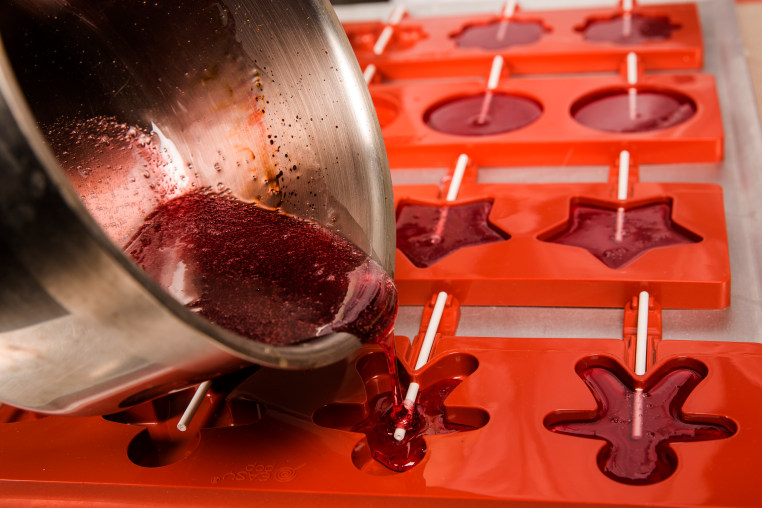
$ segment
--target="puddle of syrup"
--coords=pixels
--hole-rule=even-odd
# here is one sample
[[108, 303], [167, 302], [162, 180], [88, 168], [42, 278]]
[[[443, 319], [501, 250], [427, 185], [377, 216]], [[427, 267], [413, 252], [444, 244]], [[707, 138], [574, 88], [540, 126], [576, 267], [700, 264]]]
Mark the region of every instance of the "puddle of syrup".
[[600, 42], [609, 42], [617, 44], [638, 44], [646, 42], [666, 40], [670, 38], [673, 31], [681, 27], [679, 25], [673, 24], [667, 16], [646, 16], [639, 14], [631, 14], [628, 22], [622, 14], [606, 19], [589, 20], [579, 31], [583, 32], [585, 40]]
[[516, 130], [526, 126], [537, 120], [542, 114], [542, 106], [537, 102], [529, 98], [501, 93], [492, 93], [490, 106], [486, 117], [482, 123], [478, 120], [484, 104], [486, 93], [476, 95], [452, 99], [436, 105], [429, 109], [424, 116], [424, 122], [433, 129], [444, 133], [462, 136], [484, 136], [504, 133]]
[[217, 194], [206, 192], [194, 192], [170, 200], [155, 210], [127, 244], [125, 250], [151, 277], [183, 304], [215, 324], [257, 341], [280, 345], [288, 345], [336, 332], [349, 332], [366, 341], [384, 340], [396, 317], [396, 288], [387, 273], [363, 252], [348, 241], [313, 223]]
[[679, 93], [636, 90], [631, 94], [629, 90], [621, 89], [592, 95], [579, 100], [573, 106], [571, 112], [576, 121], [588, 127], [599, 130], [618, 133], [632, 133], [645, 132], [669, 128], [687, 121], [696, 113], [696, 104], [689, 98]]
[[586, 418], [580, 414], [567, 416], [564, 420], [547, 426], [554, 432], [605, 440], [607, 444], [599, 453], [598, 464], [603, 473], [617, 481], [630, 484], [651, 484], [664, 480], [677, 469], [677, 456], [669, 446], [671, 442], [697, 441], [727, 438], [735, 433], [735, 426], [732, 421], [722, 417], [710, 417], [713, 421], [700, 421], [698, 415], [692, 415], [688, 420], [682, 411], [682, 406], [690, 393], [704, 377], [699, 372], [688, 368], [679, 368], [666, 373], [653, 387], [643, 391], [634, 390], [625, 384], [615, 372], [601, 367], [592, 367], [580, 372], [581, 376], [595, 396], [598, 403], [598, 410], [594, 418]]
[[488, 218], [492, 207], [490, 200], [460, 205], [439, 206], [412, 204], [402, 204], [398, 207], [397, 224], [397, 246], [418, 268], [426, 268], [454, 251], [465, 247], [501, 241], [511, 237], [488, 222]]
[[586, 205], [573, 205], [571, 209], [571, 218], [566, 230], [557, 236], [546, 241], [560, 244], [581, 247], [587, 250], [607, 266], [614, 269], [623, 267], [648, 250], [660, 247], [698, 242], [702, 238], [675, 225], [671, 219], [671, 205], [667, 203], [656, 203], [621, 211]]
[[471, 47], [476, 47], [490, 50], [506, 48], [510, 46], [531, 44], [538, 41], [543, 35], [547, 31], [539, 21], [495, 20], [491, 23], [466, 26], [461, 32], [454, 36], [457, 46], [466, 48]]
[[[408, 470], [420, 462], [426, 454], [426, 444], [422, 436], [428, 435], [443, 434], [472, 430], [476, 428], [469, 425], [447, 422], [444, 400], [460, 383], [462, 379], [448, 379], [436, 383], [420, 392], [416, 406], [410, 412], [394, 404], [390, 392], [380, 394], [368, 403], [370, 413], [365, 419], [354, 426], [351, 431], [365, 433], [373, 458], [391, 470], [401, 472]], [[407, 432], [403, 441], [396, 441], [392, 435], [402, 420]]]

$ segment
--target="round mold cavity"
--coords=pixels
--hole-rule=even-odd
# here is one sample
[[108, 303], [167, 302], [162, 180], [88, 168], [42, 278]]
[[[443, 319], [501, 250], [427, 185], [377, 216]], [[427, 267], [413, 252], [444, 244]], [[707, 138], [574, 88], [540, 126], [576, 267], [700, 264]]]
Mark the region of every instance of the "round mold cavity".
[[674, 23], [666, 16], [649, 16], [635, 13], [629, 16], [629, 20], [622, 14], [604, 18], [590, 18], [582, 25], [576, 28], [576, 31], [581, 32], [586, 40], [594, 42], [607, 42], [617, 44], [640, 44], [648, 42], [663, 41], [671, 38], [673, 32], [682, 26]]
[[584, 96], [575, 101], [570, 110], [572, 117], [581, 124], [596, 130], [617, 133], [635, 133], [655, 131], [669, 128], [684, 123], [694, 116], [697, 110], [697, 105], [690, 97], [682, 93], [672, 90], [637, 87], [620, 87], [595, 91]]
[[543, 35], [550, 31], [540, 21], [532, 20], [514, 20], [498, 19], [487, 23], [465, 25], [460, 31], [452, 36], [457, 46], [463, 48], [479, 48], [489, 50], [502, 49], [512, 46], [533, 44], [540, 40]]
[[[431, 128], [437, 131], [458, 136], [484, 136], [501, 134], [517, 130], [527, 126], [539, 119], [543, 112], [543, 105], [534, 99], [524, 96], [499, 92], [484, 92], [475, 95], [454, 97], [446, 99], [430, 107], [424, 114], [424, 122]], [[487, 109], [482, 122], [479, 120], [483, 109]], [[491, 99], [486, 97], [491, 94]]]

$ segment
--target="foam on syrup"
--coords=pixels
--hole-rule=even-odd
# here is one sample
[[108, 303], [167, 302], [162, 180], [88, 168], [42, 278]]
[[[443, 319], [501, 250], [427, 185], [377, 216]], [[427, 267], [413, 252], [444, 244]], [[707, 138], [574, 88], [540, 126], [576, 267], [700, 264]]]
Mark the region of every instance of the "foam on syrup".
[[275, 345], [289, 345], [337, 332], [349, 332], [366, 342], [385, 341], [396, 316], [397, 294], [391, 277], [362, 251], [348, 241], [314, 223], [218, 194], [207, 192], [193, 192], [167, 201], [148, 216], [124, 249], [141, 268], [179, 301], [217, 325], [254, 340]]

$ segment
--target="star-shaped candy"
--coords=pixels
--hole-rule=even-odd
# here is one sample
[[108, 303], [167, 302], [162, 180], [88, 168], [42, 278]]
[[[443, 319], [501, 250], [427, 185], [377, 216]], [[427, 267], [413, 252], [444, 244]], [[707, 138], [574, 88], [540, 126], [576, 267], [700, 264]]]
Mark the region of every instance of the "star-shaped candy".
[[397, 246], [418, 268], [425, 268], [457, 250], [466, 247], [505, 240], [511, 237], [489, 222], [488, 218], [492, 207], [492, 201], [480, 201], [465, 204], [453, 205], [399, 204], [397, 216]]
[[[370, 382], [365, 379], [366, 402], [358, 404], [337, 403], [322, 407], [313, 416], [313, 421], [322, 426], [365, 434], [370, 453], [374, 459], [393, 471], [403, 472], [418, 464], [425, 456], [427, 449], [423, 436], [446, 434], [474, 430], [478, 427], [449, 419], [444, 401], [463, 379], [459, 377], [442, 379], [422, 389], [418, 395], [417, 403], [412, 412], [404, 415], [396, 412], [404, 409], [394, 410], [391, 391], [379, 391], [379, 382], [374, 375]], [[469, 422], [482, 420], [486, 423], [488, 417], [484, 411], [476, 408], [460, 408], [459, 414], [470, 414]], [[402, 441], [396, 441], [393, 435], [398, 423], [403, 417], [407, 423], [405, 436]], [[479, 412], [478, 417], [474, 418], [473, 412]], [[366, 360], [360, 359], [358, 363]]]
[[607, 208], [587, 205], [573, 205], [570, 212], [571, 217], [564, 231], [546, 241], [566, 245], [581, 247], [587, 250], [607, 266], [614, 269], [623, 267], [645, 252], [654, 248], [699, 242], [702, 238], [671, 222], [671, 204], [661, 202], [628, 209]]
[[677, 456], [670, 446], [671, 442], [695, 441], [727, 438], [735, 432], [735, 426], [730, 419], [719, 416], [687, 415], [682, 412], [684, 402], [703, 377], [698, 371], [683, 367], [669, 371], [645, 389], [633, 389], [634, 382], [628, 374], [596, 366], [583, 370], [580, 375], [596, 398], [598, 409], [593, 417], [586, 411], [553, 413], [546, 420], [546, 426], [554, 432], [603, 440], [607, 443], [599, 452], [598, 463], [604, 474], [617, 481], [630, 484], [651, 484], [663, 480], [673, 473], [677, 466]]

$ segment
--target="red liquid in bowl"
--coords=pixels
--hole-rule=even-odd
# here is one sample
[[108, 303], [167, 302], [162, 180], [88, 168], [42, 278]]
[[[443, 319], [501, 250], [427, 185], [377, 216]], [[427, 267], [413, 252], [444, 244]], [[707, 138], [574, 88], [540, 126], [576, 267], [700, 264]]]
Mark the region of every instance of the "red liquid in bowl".
[[424, 122], [433, 129], [444, 133], [462, 136], [482, 136], [500, 134], [513, 131], [531, 124], [541, 116], [543, 110], [541, 104], [529, 98], [497, 92], [492, 94], [490, 105], [483, 122], [480, 122], [480, 115], [483, 109], [487, 92], [472, 96], [455, 98], [433, 106], [424, 114]]
[[681, 124], [693, 117], [696, 112], [696, 105], [688, 96], [673, 92], [638, 90], [633, 93], [626, 89], [619, 89], [589, 95], [578, 100], [571, 109], [571, 113], [575, 120], [586, 126], [597, 130], [620, 133], [637, 133], [664, 129]]
[[385, 340], [396, 316], [396, 290], [392, 280], [384, 270], [353, 244], [316, 224], [217, 194], [198, 192], [184, 195], [164, 203], [146, 218], [143, 225], [126, 245], [125, 250], [148, 275], [183, 304], [215, 324], [257, 341], [278, 345], [288, 345], [335, 332], [349, 332], [366, 341]]
[[505, 48], [510, 46], [531, 44], [538, 41], [547, 31], [539, 21], [496, 20], [491, 23], [466, 26], [461, 32], [453, 37], [457, 45], [464, 48], [475, 47], [491, 50]]
[[583, 33], [586, 40], [600, 42], [609, 42], [617, 44], [638, 44], [653, 41], [659, 41], [669, 39], [673, 31], [680, 28], [680, 25], [673, 24], [667, 16], [646, 16], [639, 14], [631, 14], [628, 22], [622, 14], [606, 19], [589, 20], [579, 31]]

